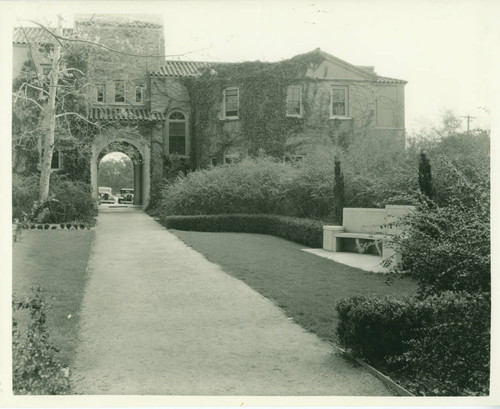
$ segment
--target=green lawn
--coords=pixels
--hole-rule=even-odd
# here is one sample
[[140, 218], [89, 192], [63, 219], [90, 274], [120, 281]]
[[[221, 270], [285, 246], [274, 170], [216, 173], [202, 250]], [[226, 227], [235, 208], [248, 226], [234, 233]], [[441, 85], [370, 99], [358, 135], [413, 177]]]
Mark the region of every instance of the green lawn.
[[194, 232], [170, 230], [176, 235], [194, 249], [201, 253], [209, 260], [219, 265], [228, 273], [244, 282], [283, 309], [287, 315], [304, 328], [325, 339], [336, 342], [335, 328], [337, 324], [336, 303], [342, 298], [358, 295], [375, 295], [382, 296], [416, 292], [417, 284], [409, 278], [398, 278], [388, 285], [387, 276], [367, 272], [301, 251], [304, 246], [276, 237], [267, 235], [238, 233], [216, 233]]
[[[19, 241], [13, 244], [13, 299], [17, 301], [29, 296], [33, 287], [38, 286], [42, 287], [44, 296], [50, 307], [47, 316], [47, 324], [50, 334], [50, 339], [53, 344], [60, 349], [59, 357], [63, 366], [70, 366], [74, 357], [74, 352], [76, 345], [80, 310], [86, 282], [86, 266], [95, 231], [87, 230], [69, 231], [65, 230], [24, 230]], [[15, 312], [14, 316], [18, 321], [20, 329], [25, 328], [29, 319], [25, 312]]]

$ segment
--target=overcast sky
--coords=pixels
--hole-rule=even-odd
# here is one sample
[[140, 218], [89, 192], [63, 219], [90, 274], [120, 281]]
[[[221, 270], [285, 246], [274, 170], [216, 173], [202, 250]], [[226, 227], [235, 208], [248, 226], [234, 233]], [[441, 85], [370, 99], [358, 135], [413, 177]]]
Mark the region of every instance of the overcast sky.
[[355, 65], [373, 65], [378, 74], [407, 80], [406, 93], [406, 125], [409, 133], [438, 120], [443, 111], [450, 109], [461, 115], [477, 116], [470, 126], [489, 127], [491, 116], [486, 113], [493, 110], [495, 98], [492, 79], [499, 77], [499, 71], [494, 69], [500, 58], [500, 2], [493, 0], [414, 0], [289, 1], [187, 1], [132, 2], [50, 2], [12, 3], [10, 21], [16, 25], [16, 18], [35, 19], [46, 22], [52, 20], [58, 12], [67, 18], [67, 26], [72, 24], [71, 14], [96, 12], [153, 13], [164, 18], [166, 53], [174, 55], [190, 52], [181, 59], [208, 61], [239, 61], [250, 60], [277, 61], [318, 48]]

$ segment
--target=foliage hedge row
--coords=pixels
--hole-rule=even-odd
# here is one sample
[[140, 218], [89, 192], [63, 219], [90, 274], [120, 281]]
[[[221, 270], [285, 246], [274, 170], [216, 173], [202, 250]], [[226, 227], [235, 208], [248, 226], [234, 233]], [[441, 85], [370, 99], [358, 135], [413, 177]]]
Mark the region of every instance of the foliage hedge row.
[[91, 192], [91, 188], [89, 184], [78, 181], [69, 181], [65, 177], [54, 174], [51, 177], [49, 200], [42, 204], [38, 203], [39, 183], [39, 175], [23, 176], [13, 173], [12, 194], [12, 209], [13, 219], [32, 221], [40, 223], [63, 223], [76, 221], [91, 223], [96, 215], [96, 207]]
[[164, 216], [160, 218], [160, 222], [167, 228], [172, 229], [195, 231], [220, 232], [235, 232], [269, 234], [280, 237], [315, 248], [322, 247], [322, 229], [323, 223], [313, 220], [293, 218], [284, 216], [261, 214], [225, 214], [221, 215], [176, 216]]
[[420, 395], [487, 395], [489, 389], [490, 333], [490, 321], [491, 315], [489, 294], [456, 292], [446, 292], [421, 299], [413, 297], [387, 297], [383, 298], [355, 297], [338, 302], [339, 324], [337, 328], [338, 338], [343, 346], [350, 349], [357, 355], [375, 364], [382, 362], [411, 390]]

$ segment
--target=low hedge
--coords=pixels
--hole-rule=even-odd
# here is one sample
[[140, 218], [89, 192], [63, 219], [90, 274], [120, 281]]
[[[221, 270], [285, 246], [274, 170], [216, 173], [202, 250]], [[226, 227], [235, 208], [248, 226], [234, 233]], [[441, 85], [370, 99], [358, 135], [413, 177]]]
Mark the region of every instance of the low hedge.
[[322, 248], [323, 223], [315, 220], [295, 218], [284, 216], [264, 214], [223, 214], [221, 215], [168, 216], [160, 217], [160, 221], [166, 228], [173, 229], [195, 231], [222, 232], [238, 232], [268, 234], [276, 236], [315, 248]]
[[367, 360], [377, 366], [381, 365], [401, 379], [402, 383], [417, 394], [449, 396], [486, 395], [489, 389], [490, 333], [490, 294], [477, 294], [445, 292], [438, 296], [428, 297], [422, 300], [415, 297], [387, 297], [383, 298], [355, 297], [340, 301], [337, 306], [339, 321], [337, 328], [337, 334], [342, 346], [351, 349], [354, 354]]

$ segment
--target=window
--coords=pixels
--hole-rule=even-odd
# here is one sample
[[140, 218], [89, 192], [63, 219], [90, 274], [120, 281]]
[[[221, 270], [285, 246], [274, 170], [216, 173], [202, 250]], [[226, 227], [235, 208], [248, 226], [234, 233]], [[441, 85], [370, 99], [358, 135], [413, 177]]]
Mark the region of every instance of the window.
[[300, 86], [289, 86], [287, 90], [286, 107], [286, 115], [293, 117], [300, 117], [302, 114], [302, 98], [301, 94], [302, 94]]
[[224, 99], [223, 103], [224, 107], [224, 118], [238, 118], [239, 114], [239, 88], [228, 88], [224, 90]]
[[120, 103], [124, 103], [125, 101], [125, 82], [120, 80], [121, 81], [115, 81], [115, 94], [114, 101]]
[[135, 87], [135, 102], [138, 103], [142, 103], [144, 100], [144, 86], [140, 85]]
[[96, 84], [96, 101], [99, 102], [105, 102], [106, 100], [106, 88], [105, 84]]
[[331, 109], [331, 117], [348, 117], [348, 86], [337, 86], [332, 88]]
[[[51, 163], [51, 171], [54, 171], [62, 169], [62, 156], [61, 152], [57, 149], [54, 149], [53, 151]], [[44, 151], [43, 147], [40, 153], [40, 161], [39, 165], [40, 167], [42, 162]]]
[[58, 150], [54, 150], [53, 152], [51, 164], [51, 169], [53, 170], [57, 170], [61, 168], [60, 166], [61, 164], [60, 152]]
[[44, 76], [48, 77], [52, 70], [52, 66], [48, 65], [41, 65], [42, 73]]
[[169, 137], [169, 154], [186, 155], [186, 122], [184, 114], [180, 112], [173, 112], [169, 117], [169, 123], [168, 127]]

